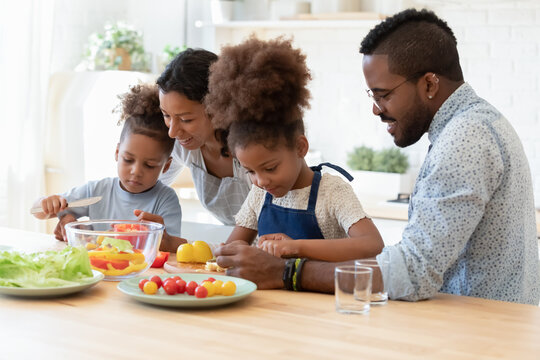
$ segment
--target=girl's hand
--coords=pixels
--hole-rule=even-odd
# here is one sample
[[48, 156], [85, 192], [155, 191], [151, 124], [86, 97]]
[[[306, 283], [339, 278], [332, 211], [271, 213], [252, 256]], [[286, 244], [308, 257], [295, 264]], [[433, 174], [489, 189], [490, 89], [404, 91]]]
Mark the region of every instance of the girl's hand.
[[295, 256], [299, 254], [299, 247], [300, 243], [298, 240], [294, 240], [285, 234], [281, 233], [277, 233], [275, 234], [270, 234], [264, 235], [260, 237], [257, 246], [261, 249], [275, 256], [280, 257], [290, 257]]
[[77, 219], [71, 214], [66, 214], [60, 219], [54, 231], [55, 238], [58, 240], [63, 241], [67, 241], [67, 238], [65, 229], [65, 225], [68, 223], [77, 221]]

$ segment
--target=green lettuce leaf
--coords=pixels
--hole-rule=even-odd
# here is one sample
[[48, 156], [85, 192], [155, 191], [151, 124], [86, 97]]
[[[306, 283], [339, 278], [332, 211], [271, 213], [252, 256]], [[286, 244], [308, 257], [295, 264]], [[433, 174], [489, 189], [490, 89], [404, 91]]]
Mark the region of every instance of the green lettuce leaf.
[[84, 247], [78, 247], [66, 246], [62, 251], [49, 251], [29, 254], [13, 251], [0, 251], [0, 286], [32, 288], [54, 287], [83, 284], [89, 282], [93, 279], [93, 275], [87, 251]]
[[102, 247], [109, 246], [114, 247], [120, 252], [133, 253], [133, 246], [130, 242], [126, 240], [108, 237], [105, 237], [101, 245]]

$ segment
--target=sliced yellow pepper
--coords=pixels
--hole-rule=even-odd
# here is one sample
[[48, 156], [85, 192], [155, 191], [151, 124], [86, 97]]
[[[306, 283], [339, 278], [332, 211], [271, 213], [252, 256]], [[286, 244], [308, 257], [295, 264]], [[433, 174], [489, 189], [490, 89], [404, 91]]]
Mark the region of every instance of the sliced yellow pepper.
[[136, 253], [118, 253], [106, 251], [89, 251], [88, 253], [89, 257], [100, 258], [104, 259], [117, 260], [128, 260], [134, 263], [134, 264], [138, 264], [143, 263], [145, 259], [144, 254], [135, 252]]
[[114, 268], [111, 264], [107, 264], [108, 270], [105, 270], [101, 269], [101, 271], [104, 275], [111, 276], [118, 276], [130, 274], [130, 273], [142, 270], [147, 266], [147, 262], [144, 262], [140, 264], [135, 264], [129, 263], [131, 264], [127, 267], [123, 269], [119, 270]]

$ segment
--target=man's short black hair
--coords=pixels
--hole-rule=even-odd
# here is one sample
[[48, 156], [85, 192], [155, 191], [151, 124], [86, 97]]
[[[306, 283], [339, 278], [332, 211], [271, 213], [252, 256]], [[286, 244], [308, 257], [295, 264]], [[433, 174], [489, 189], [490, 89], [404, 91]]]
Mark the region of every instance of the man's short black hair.
[[463, 81], [463, 76], [457, 49], [457, 42], [453, 32], [446, 23], [431, 11], [425, 10], [407, 9], [386, 19], [372, 29], [361, 43], [360, 53], [367, 55], [388, 55], [389, 72], [408, 78], [421, 75], [427, 72], [433, 72], [454, 81]]

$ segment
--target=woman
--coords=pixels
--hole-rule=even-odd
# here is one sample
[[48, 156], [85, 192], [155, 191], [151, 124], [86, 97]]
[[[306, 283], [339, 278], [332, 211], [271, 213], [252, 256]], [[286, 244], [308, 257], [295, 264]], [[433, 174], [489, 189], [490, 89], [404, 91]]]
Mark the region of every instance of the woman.
[[236, 159], [231, 156], [226, 145], [227, 131], [214, 129], [207, 115], [202, 102], [208, 91], [209, 66], [218, 58], [214, 53], [200, 49], [187, 49], [179, 54], [166, 68], [157, 81], [159, 88], [160, 107], [163, 114], [165, 123], [169, 129], [169, 136], [176, 139], [172, 154], [173, 160], [169, 171], [160, 178], [167, 185], [171, 184], [184, 166], [190, 168], [198, 196], [203, 206], [226, 225], [235, 225], [234, 216], [239, 210], [251, 187], [249, 176]]

